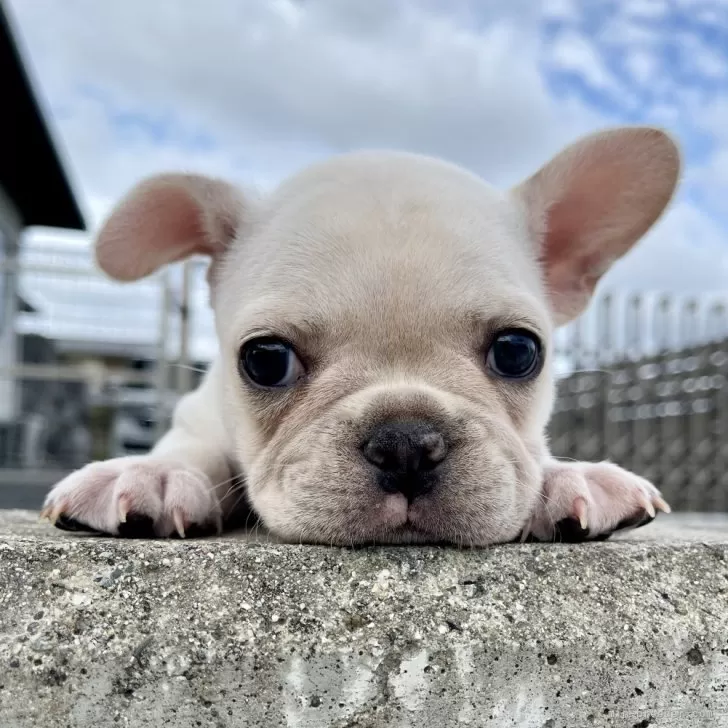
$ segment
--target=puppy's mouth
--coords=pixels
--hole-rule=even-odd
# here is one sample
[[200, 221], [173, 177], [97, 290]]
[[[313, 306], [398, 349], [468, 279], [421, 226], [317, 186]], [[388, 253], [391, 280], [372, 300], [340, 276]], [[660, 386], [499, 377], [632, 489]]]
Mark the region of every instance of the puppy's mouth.
[[421, 536], [427, 536], [430, 532], [424, 519], [421, 505], [417, 501], [411, 502], [403, 495], [398, 493], [388, 495], [381, 501], [373, 516], [373, 525], [375, 529], [404, 535], [411, 534], [417, 534]]
[[369, 514], [368, 521], [365, 531], [367, 535], [361, 534], [358, 540], [358, 545], [405, 545], [409, 544], [438, 545], [449, 543], [449, 539], [434, 530], [431, 515], [429, 519], [426, 514], [427, 509], [419, 501], [409, 502], [405, 496], [400, 494], [387, 495]]

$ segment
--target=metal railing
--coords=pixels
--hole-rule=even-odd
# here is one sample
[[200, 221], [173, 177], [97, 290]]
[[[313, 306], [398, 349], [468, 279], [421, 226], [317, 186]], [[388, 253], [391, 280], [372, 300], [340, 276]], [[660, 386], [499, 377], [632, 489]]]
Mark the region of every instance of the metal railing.
[[615, 297], [602, 296], [584, 317], [560, 333], [558, 355], [567, 373], [559, 382], [557, 404], [549, 427], [552, 451], [556, 456], [581, 460], [610, 460], [656, 483], [675, 510], [728, 511], [728, 307], [721, 297], [684, 298], [642, 295]]

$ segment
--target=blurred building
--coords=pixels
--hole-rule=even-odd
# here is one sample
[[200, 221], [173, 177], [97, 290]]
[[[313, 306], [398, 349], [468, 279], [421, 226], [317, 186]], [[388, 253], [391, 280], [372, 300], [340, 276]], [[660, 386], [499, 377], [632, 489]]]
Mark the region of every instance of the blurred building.
[[25, 342], [16, 334], [15, 321], [18, 313], [32, 311], [19, 296], [17, 263], [23, 231], [34, 226], [83, 231], [85, 224], [58, 151], [21, 56], [16, 37], [4, 8], [0, 4], [0, 96], [3, 100], [3, 107], [13, 112], [4, 115], [4, 130], [0, 138], [0, 281], [0, 432], [0, 442], [16, 444], [23, 440], [26, 423], [23, 418], [24, 394], [16, 370], [25, 356], [45, 356], [39, 352], [30, 355], [30, 349], [39, 342]]

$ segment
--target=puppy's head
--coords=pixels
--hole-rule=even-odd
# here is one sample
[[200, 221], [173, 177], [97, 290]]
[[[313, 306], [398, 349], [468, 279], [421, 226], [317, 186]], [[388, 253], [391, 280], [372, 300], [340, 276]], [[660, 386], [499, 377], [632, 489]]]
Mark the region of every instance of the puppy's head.
[[116, 209], [98, 236], [97, 257], [102, 269], [117, 279], [133, 280], [194, 253], [208, 253], [213, 259], [211, 282], [221, 356], [224, 417], [246, 476], [251, 502], [271, 531], [290, 540], [335, 543], [446, 541], [461, 544], [486, 544], [514, 539], [532, 511], [539, 492], [545, 432], [553, 401], [552, 331], [584, 310], [601, 275], [647, 231], [670, 201], [678, 178], [679, 160], [675, 144], [658, 129], [619, 129], [590, 136], [566, 149], [519, 186], [502, 195], [468, 172], [438, 160], [401, 153], [345, 154], [296, 174], [266, 200], [253, 203], [224, 182], [194, 176], [170, 175], [142, 182]]

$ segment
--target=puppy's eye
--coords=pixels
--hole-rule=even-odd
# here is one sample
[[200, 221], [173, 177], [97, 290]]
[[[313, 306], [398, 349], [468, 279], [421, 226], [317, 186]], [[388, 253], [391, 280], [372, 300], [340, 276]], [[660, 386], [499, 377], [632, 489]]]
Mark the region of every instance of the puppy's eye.
[[491, 371], [499, 377], [511, 379], [523, 379], [532, 375], [538, 368], [541, 358], [541, 343], [536, 336], [527, 331], [515, 329], [501, 332], [497, 334], [488, 353], [487, 364]]
[[268, 388], [285, 388], [293, 386], [304, 374], [304, 368], [290, 343], [273, 337], [260, 337], [247, 342], [241, 346], [238, 365], [240, 373], [248, 378], [251, 382], [259, 387]]

